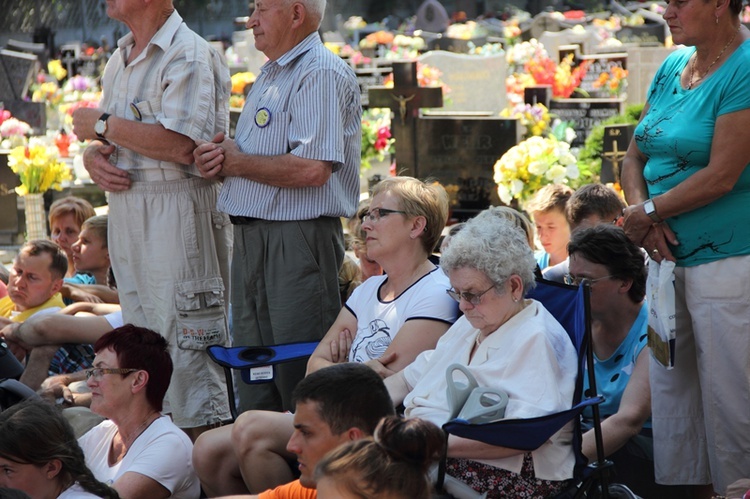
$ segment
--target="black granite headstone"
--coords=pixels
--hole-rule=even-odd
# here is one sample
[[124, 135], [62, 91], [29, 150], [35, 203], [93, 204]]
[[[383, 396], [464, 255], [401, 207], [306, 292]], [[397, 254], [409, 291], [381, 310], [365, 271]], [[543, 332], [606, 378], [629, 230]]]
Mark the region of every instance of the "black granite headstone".
[[601, 167], [600, 179], [602, 183], [620, 182], [620, 175], [621, 163], [624, 158], [632, 136], [634, 125], [620, 124], [622, 125], [609, 125], [604, 127], [602, 160]]
[[499, 204], [496, 185], [493, 179], [493, 166], [500, 157], [521, 140], [521, 127], [516, 119], [488, 117], [450, 116], [429, 116], [420, 118], [417, 122], [417, 177], [422, 178], [435, 178], [445, 187], [457, 192], [458, 205], [454, 210], [454, 216], [461, 219], [462, 212], [469, 216], [491, 205]]
[[574, 146], [582, 146], [591, 129], [605, 120], [613, 116], [624, 113], [624, 100], [620, 99], [553, 99], [550, 103], [550, 113], [555, 115], [564, 121], [572, 122], [574, 130], [576, 131], [577, 135], [571, 145]]
[[361, 104], [363, 108], [369, 107], [369, 88], [374, 87], [382, 86], [386, 76], [392, 73], [392, 67], [367, 67], [354, 69], [360, 89], [361, 97]]

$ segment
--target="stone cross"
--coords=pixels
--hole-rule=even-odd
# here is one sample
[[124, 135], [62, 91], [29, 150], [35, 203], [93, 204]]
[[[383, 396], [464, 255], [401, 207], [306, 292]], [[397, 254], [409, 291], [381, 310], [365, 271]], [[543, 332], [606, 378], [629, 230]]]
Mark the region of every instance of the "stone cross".
[[393, 112], [391, 123], [391, 133], [395, 140], [396, 160], [397, 170], [400, 174], [416, 176], [416, 126], [420, 108], [432, 108], [443, 107], [442, 87], [420, 87], [417, 77], [417, 63], [413, 61], [393, 62], [394, 88], [375, 87], [369, 88], [369, 106], [373, 108], [390, 108]]

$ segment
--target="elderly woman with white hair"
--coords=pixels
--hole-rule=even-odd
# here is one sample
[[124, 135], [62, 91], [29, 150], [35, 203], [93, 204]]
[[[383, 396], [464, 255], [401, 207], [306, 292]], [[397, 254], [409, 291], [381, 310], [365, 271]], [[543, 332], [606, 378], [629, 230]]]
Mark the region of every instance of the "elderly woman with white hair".
[[[535, 258], [522, 231], [508, 221], [481, 215], [472, 220], [452, 239], [441, 260], [441, 266], [448, 276], [452, 287], [447, 293], [458, 301], [464, 315], [442, 337], [434, 350], [425, 352], [403, 370], [384, 380], [395, 403], [404, 403], [407, 418], [420, 417], [441, 426], [451, 417], [446, 385], [446, 368], [455, 363], [466, 366], [481, 387], [490, 387], [508, 394], [509, 398], [505, 413], [505, 418], [532, 418], [570, 408], [575, 385], [577, 356], [575, 349], [563, 328], [540, 303], [524, 296], [534, 285]], [[476, 490], [489, 493], [488, 497], [548, 497], [562, 490], [573, 475], [574, 457], [571, 441], [573, 428], [570, 424], [533, 452], [494, 446], [451, 435], [448, 442], [448, 473]]]

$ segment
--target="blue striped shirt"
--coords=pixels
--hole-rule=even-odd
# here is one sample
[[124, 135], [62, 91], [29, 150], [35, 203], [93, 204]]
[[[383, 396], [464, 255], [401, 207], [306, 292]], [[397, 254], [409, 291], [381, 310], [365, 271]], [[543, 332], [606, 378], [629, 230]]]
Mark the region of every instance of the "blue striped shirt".
[[235, 140], [240, 150], [249, 155], [273, 156], [290, 153], [302, 158], [333, 162], [333, 172], [326, 184], [320, 187], [284, 188], [264, 184], [240, 177], [229, 177], [225, 179], [218, 202], [218, 209], [232, 215], [279, 221], [315, 219], [322, 216], [337, 217], [349, 217], [355, 213], [359, 195], [359, 174], [361, 139], [361, 110], [359, 89], [353, 70], [324, 46], [315, 31], [292, 49], [275, 61], [268, 61], [261, 69], [261, 73], [251, 89], [237, 126]]

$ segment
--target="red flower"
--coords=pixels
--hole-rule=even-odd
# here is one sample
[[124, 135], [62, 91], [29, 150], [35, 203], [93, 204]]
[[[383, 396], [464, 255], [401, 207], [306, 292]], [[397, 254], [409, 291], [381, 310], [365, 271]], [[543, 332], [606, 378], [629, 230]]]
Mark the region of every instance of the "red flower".
[[380, 151], [385, 149], [388, 145], [388, 139], [384, 137], [380, 137], [375, 141], [374, 146], [376, 150]]
[[385, 126], [381, 126], [383, 127], [380, 127], [377, 134], [379, 140], [380, 139], [387, 139], [391, 138], [390, 128]]

